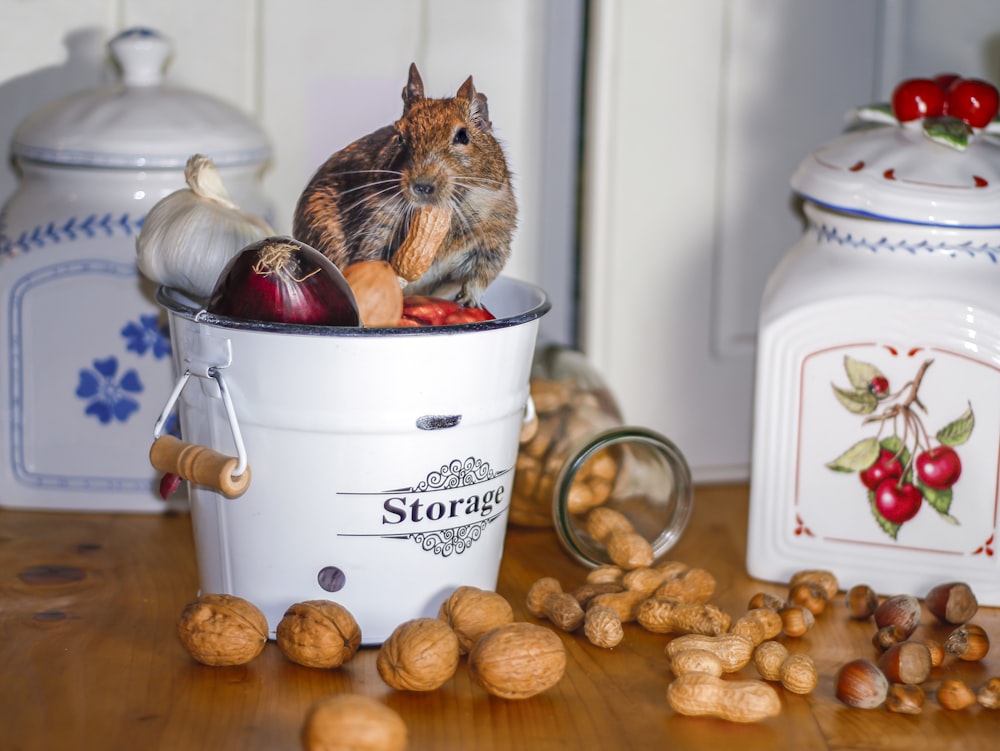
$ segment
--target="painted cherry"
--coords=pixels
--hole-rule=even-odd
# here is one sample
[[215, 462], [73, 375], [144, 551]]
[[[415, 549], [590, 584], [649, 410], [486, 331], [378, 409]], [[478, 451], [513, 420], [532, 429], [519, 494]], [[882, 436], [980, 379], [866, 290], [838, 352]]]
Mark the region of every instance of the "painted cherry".
[[973, 128], [985, 128], [997, 114], [1000, 103], [1000, 96], [996, 87], [985, 81], [974, 79], [958, 79], [949, 86], [947, 93], [946, 109], [948, 114], [961, 120]]
[[860, 472], [860, 479], [866, 487], [873, 490], [884, 480], [889, 479], [898, 480], [902, 475], [902, 464], [892, 451], [882, 448], [878, 458], [872, 466]]
[[926, 486], [936, 490], [946, 490], [952, 487], [959, 478], [962, 470], [961, 461], [956, 451], [950, 447], [941, 445], [932, 448], [919, 454], [916, 458], [915, 464], [918, 477]]
[[870, 382], [868, 388], [871, 393], [877, 396], [888, 393], [889, 388], [889, 382], [887, 378], [883, 376], [875, 376]]
[[896, 88], [893, 93], [891, 102], [894, 115], [901, 122], [907, 122], [926, 117], [938, 117], [944, 113], [946, 98], [945, 90], [933, 80], [925, 78], [915, 78], [902, 81]]
[[922, 501], [922, 495], [918, 488], [911, 483], [900, 483], [894, 478], [889, 478], [882, 481], [874, 490], [874, 502], [877, 510], [886, 520], [892, 523], [901, 524], [913, 518], [920, 509]]

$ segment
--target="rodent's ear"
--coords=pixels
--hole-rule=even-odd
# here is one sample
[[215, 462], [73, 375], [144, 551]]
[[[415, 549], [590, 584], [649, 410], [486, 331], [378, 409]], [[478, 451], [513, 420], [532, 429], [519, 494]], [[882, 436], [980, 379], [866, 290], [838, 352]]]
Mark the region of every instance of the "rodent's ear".
[[472, 76], [469, 76], [459, 89], [455, 98], [460, 98], [469, 100], [470, 104], [470, 117], [473, 123], [482, 130], [487, 132], [491, 130], [492, 124], [489, 118], [487, 99], [486, 95], [481, 92], [477, 92], [474, 86]]
[[423, 83], [420, 75], [415, 63], [411, 63], [409, 70], [409, 76], [407, 86], [403, 89], [402, 96], [404, 104], [404, 112], [416, 101], [423, 99], [424, 95]]

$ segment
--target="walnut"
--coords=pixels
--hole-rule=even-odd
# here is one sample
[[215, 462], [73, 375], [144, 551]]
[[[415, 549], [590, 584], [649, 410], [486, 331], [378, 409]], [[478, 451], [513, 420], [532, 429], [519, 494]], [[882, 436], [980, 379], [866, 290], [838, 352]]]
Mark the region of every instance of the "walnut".
[[407, 743], [407, 728], [402, 718], [397, 712], [374, 699], [358, 694], [336, 694], [317, 701], [308, 710], [301, 733], [301, 742], [305, 751], [403, 751]]
[[183, 646], [194, 659], [206, 665], [217, 666], [243, 665], [256, 657], [264, 650], [268, 636], [268, 626], [265, 616], [257, 607], [245, 599], [229, 594], [204, 594], [184, 608], [177, 624], [177, 634]]
[[469, 655], [468, 664], [474, 680], [490, 694], [508, 699], [521, 699], [531, 697], [552, 687], [562, 678], [566, 665], [566, 652], [562, 641], [555, 632], [542, 626], [524, 622], [515, 622], [496, 627], [482, 636], [476, 643]]
[[287, 609], [276, 630], [276, 641], [281, 651], [289, 660], [303, 666], [318, 668], [335, 668], [350, 660], [358, 650], [361, 640], [361, 630], [352, 614], [340, 604], [329, 600], [311, 600], [294, 604]]
[[380, 676], [387, 685], [398, 690], [427, 691], [439, 688], [455, 674], [460, 658], [458, 637], [450, 626], [442, 620], [431, 618], [417, 618], [400, 624], [382, 645], [377, 657], [376, 666]]
[[460, 652], [464, 654], [470, 651], [477, 640], [485, 633], [494, 627], [514, 621], [513, 610], [509, 602], [501, 595], [495, 592], [471, 586], [459, 586], [440, 606], [438, 617], [450, 626], [458, 637]]

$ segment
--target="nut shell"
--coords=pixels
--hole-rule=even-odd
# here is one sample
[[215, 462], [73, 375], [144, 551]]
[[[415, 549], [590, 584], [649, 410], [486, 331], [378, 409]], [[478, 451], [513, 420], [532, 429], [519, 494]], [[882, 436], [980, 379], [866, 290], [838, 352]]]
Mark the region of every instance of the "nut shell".
[[434, 618], [418, 618], [400, 624], [382, 645], [377, 656], [376, 666], [380, 676], [387, 685], [398, 690], [427, 691], [439, 688], [455, 674], [460, 658], [458, 639], [453, 629], [444, 621]]
[[497, 626], [512, 622], [514, 619], [512, 606], [503, 596], [493, 591], [485, 590], [472, 586], [459, 586], [439, 607], [438, 618], [448, 624], [457, 635], [461, 654], [469, 652], [478, 639], [484, 634]]
[[206, 665], [217, 666], [241, 665], [249, 662], [260, 654], [266, 645], [268, 634], [268, 626], [265, 616], [257, 607], [245, 599], [229, 594], [204, 594], [184, 608], [177, 624], [178, 637], [184, 647], [194, 659]]
[[507, 699], [522, 699], [531, 697], [556, 685], [563, 676], [566, 666], [566, 652], [562, 641], [555, 632], [542, 626], [524, 622], [514, 622], [494, 628], [479, 639], [469, 654], [468, 665], [474, 680], [490, 694]]
[[288, 608], [276, 630], [276, 641], [281, 651], [289, 660], [303, 666], [317, 668], [335, 668], [350, 660], [357, 653], [361, 640], [361, 630], [352, 614], [340, 604], [329, 600], [312, 600], [297, 603]]
[[338, 694], [317, 701], [308, 710], [301, 733], [301, 743], [305, 751], [403, 751], [407, 744], [407, 728], [402, 718], [397, 712], [374, 699], [359, 694]]
[[371, 260], [353, 263], [343, 270], [343, 275], [355, 297], [361, 322], [365, 327], [393, 327], [398, 325], [403, 313], [403, 293], [395, 271], [389, 262], [382, 260]]

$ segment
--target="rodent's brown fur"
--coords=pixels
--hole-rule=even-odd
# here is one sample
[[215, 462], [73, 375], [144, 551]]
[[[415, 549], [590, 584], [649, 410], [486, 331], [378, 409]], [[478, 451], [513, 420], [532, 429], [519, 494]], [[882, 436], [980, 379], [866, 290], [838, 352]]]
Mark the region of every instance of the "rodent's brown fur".
[[331, 156], [316, 172], [295, 206], [293, 237], [323, 252], [340, 268], [361, 260], [390, 259], [406, 235], [412, 213], [421, 206], [452, 204], [452, 224], [429, 271], [405, 287], [406, 295], [431, 295], [455, 299], [465, 305], [477, 306], [485, 289], [500, 273], [510, 254], [510, 242], [516, 225], [517, 209], [504, 151], [492, 133], [485, 95], [475, 90], [471, 75], [452, 98], [424, 98], [423, 83], [415, 65], [410, 65], [408, 85], [403, 89], [404, 110], [401, 119], [361, 138]]

